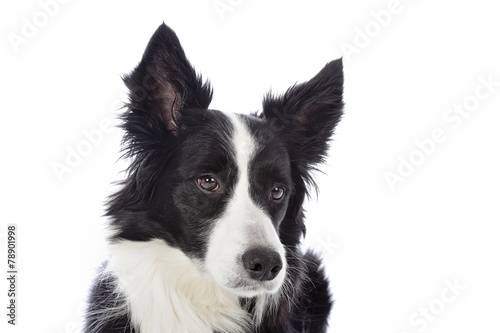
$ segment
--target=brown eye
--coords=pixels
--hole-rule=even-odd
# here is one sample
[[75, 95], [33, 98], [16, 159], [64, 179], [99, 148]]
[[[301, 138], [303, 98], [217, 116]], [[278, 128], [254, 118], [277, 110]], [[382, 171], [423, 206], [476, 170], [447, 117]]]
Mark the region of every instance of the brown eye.
[[197, 180], [198, 185], [203, 189], [207, 191], [216, 191], [219, 187], [217, 180], [214, 177], [206, 175], [205, 176], [199, 177]]
[[273, 200], [278, 200], [282, 199], [285, 193], [285, 189], [286, 188], [277, 186], [278, 187], [274, 187], [271, 192], [271, 196]]

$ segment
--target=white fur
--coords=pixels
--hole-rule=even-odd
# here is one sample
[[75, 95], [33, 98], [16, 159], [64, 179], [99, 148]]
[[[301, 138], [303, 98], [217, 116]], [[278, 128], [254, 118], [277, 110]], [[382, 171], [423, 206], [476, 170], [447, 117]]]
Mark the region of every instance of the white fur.
[[211, 333], [215, 331], [227, 333], [240, 333], [247, 332], [250, 321], [248, 313], [240, 307], [237, 296], [216, 285], [212, 280], [204, 277], [196, 266], [183, 252], [168, 245], [162, 240], [157, 239], [145, 242], [121, 241], [110, 246], [110, 256], [106, 272], [117, 278], [117, 293], [124, 295], [128, 309], [131, 314], [131, 325], [142, 333], [158, 333], [162, 332], [183, 333]]
[[[228, 114], [234, 128], [232, 143], [234, 147], [235, 157], [239, 172], [238, 180], [225, 212], [216, 222], [210, 237], [205, 263], [205, 271], [220, 285], [228, 288], [239, 296], [250, 297], [265, 293], [275, 293], [281, 288], [286, 274], [286, 266], [285, 251], [270, 218], [251, 198], [250, 189], [249, 169], [251, 160], [259, 148], [244, 122], [235, 114]], [[248, 250], [255, 247], [266, 247], [279, 253], [284, 266], [277, 277], [270, 281], [258, 282], [249, 278], [242, 263], [241, 257]]]

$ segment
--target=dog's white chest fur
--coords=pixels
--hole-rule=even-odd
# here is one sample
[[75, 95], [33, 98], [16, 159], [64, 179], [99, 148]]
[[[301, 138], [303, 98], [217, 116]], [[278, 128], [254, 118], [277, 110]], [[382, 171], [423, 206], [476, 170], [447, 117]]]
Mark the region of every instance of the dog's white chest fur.
[[168, 245], [162, 240], [155, 239], [147, 242], [121, 241], [111, 245], [107, 273], [115, 277], [117, 281], [117, 291], [125, 299], [128, 310], [131, 315], [131, 325], [142, 333], [159, 333], [163, 332], [184, 333], [211, 333], [215, 331], [223, 333], [233, 333], [246, 332], [250, 321], [249, 313], [241, 308], [237, 297], [203, 276], [193, 263], [183, 252]]

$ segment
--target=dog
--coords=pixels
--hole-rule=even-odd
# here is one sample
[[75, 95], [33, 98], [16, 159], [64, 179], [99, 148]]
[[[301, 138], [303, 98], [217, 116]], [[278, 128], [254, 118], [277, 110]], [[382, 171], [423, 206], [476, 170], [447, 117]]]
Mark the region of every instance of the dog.
[[325, 160], [333, 132], [343, 113], [343, 71], [342, 58], [329, 62], [309, 81], [294, 85], [281, 95], [270, 93], [264, 96], [262, 112], [244, 115], [209, 109], [213, 87], [197, 73], [188, 60], [174, 31], [163, 23], [152, 36], [140, 62], [132, 72], [122, 78], [129, 91], [129, 100], [121, 117], [124, 134], [123, 156], [130, 161], [125, 178], [107, 203], [109, 257], [100, 269], [90, 291], [84, 329], [88, 333], [132, 332], [139, 333], [247, 333], [326, 333], [333, 300], [320, 258], [311, 251], [301, 251], [300, 244], [305, 231], [303, 202], [315, 184], [311, 173]]

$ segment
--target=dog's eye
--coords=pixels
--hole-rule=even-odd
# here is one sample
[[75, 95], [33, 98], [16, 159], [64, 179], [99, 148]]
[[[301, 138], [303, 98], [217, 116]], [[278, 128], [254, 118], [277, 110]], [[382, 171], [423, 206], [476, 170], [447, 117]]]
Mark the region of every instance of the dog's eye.
[[278, 200], [282, 199], [285, 193], [285, 189], [284, 187], [276, 186], [278, 187], [274, 187], [271, 192], [271, 196], [273, 200]]
[[198, 185], [203, 189], [211, 192], [216, 191], [219, 187], [219, 185], [217, 181], [214, 177], [207, 175], [200, 177], [197, 180]]

